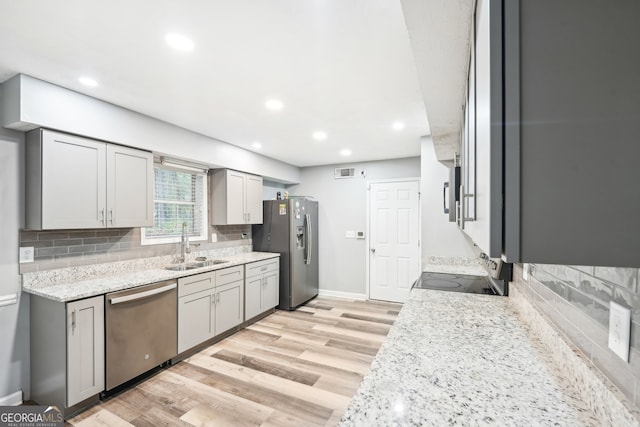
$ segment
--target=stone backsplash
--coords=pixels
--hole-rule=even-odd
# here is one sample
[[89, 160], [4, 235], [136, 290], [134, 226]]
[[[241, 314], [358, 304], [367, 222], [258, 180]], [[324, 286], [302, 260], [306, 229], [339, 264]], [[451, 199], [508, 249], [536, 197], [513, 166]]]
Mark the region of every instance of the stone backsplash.
[[[535, 307], [584, 353], [585, 357], [606, 375], [636, 408], [640, 408], [640, 295], [639, 270], [635, 268], [622, 268], [536, 264], [530, 264], [530, 268], [528, 280], [523, 280], [522, 265], [516, 265], [514, 271], [514, 283], [529, 302]], [[628, 364], [608, 349], [609, 301], [613, 301], [630, 309], [632, 314], [630, 353]]]
[[[115, 229], [65, 230], [43, 231], [20, 230], [20, 247], [34, 247], [34, 263], [20, 263], [20, 273], [24, 273], [113, 262], [146, 258], [167, 255], [177, 255], [179, 251], [179, 244], [175, 243], [151, 245], [141, 245], [141, 232], [139, 228]], [[207, 241], [192, 242], [193, 251], [209, 250], [251, 244], [251, 225], [230, 225], [228, 226], [211, 226]], [[216, 233], [218, 242], [211, 242], [211, 233]]]

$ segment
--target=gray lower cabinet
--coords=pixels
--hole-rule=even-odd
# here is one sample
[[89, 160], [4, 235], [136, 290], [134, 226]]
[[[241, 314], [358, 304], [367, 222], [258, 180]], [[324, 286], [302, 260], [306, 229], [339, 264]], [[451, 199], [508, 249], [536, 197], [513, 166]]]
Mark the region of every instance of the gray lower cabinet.
[[255, 317], [273, 308], [279, 304], [279, 258], [273, 258], [267, 260], [246, 264], [245, 269], [245, 320]]
[[98, 400], [98, 394], [104, 390], [104, 301], [103, 295], [71, 302], [63, 303], [32, 295], [30, 311], [31, 321], [31, 398], [42, 405], [55, 405], [61, 408], [69, 408], [84, 401], [91, 402]]
[[243, 313], [244, 281], [244, 266], [237, 266], [178, 279], [178, 352], [181, 353], [241, 324], [244, 319]]

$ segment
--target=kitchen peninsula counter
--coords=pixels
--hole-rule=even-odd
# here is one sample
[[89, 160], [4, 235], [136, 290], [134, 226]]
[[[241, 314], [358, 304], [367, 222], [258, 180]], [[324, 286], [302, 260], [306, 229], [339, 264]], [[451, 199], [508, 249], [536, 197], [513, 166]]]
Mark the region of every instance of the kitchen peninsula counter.
[[508, 298], [493, 296], [413, 289], [399, 316], [341, 421], [341, 426], [386, 425], [484, 425], [507, 426], [538, 425], [594, 426], [603, 424], [580, 398], [576, 390], [562, 375], [541, 343], [534, 339], [511, 305]]
[[[250, 263], [281, 256], [277, 253], [259, 252], [243, 252], [211, 256], [207, 258], [221, 260], [226, 262], [218, 264], [182, 271], [174, 271], [163, 268], [172, 264], [172, 257], [160, 257], [138, 260], [69, 268], [33, 273], [24, 273], [22, 291], [60, 302], [66, 302], [173, 279]], [[196, 256], [205, 255], [207, 253], [198, 253], [191, 256], [194, 260]]]

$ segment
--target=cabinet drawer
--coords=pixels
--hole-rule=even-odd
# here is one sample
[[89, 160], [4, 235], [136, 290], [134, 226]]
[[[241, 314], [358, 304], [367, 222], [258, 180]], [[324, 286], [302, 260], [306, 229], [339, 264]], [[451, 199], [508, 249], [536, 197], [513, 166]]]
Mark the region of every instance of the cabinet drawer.
[[275, 271], [279, 270], [279, 258], [273, 258], [262, 261], [246, 264], [246, 277], [250, 277], [262, 274], [271, 271]]
[[211, 289], [215, 286], [215, 276], [214, 272], [209, 272], [191, 276], [178, 279], [178, 296], [180, 297], [192, 294], [201, 291]]
[[216, 286], [218, 286], [234, 282], [240, 280], [244, 280], [244, 270], [242, 265], [215, 271]]

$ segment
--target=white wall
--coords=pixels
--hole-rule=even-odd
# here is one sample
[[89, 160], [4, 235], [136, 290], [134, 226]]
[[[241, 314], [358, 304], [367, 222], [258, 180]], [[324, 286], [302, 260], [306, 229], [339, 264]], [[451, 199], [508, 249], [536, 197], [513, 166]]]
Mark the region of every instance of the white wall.
[[[321, 291], [326, 291], [364, 296], [366, 292], [366, 262], [368, 254], [365, 240], [351, 239], [345, 238], [345, 231], [350, 230], [367, 232], [367, 184], [369, 180], [378, 180], [402, 178], [416, 178], [420, 176], [420, 158], [411, 158], [340, 165], [333, 165], [301, 168], [301, 184], [289, 187], [288, 191], [293, 195], [315, 197], [319, 203], [319, 261], [320, 269], [319, 286]], [[334, 179], [334, 169], [338, 167], [356, 167], [356, 177], [347, 179]], [[366, 171], [366, 178], [361, 177], [360, 171]]]
[[18, 293], [20, 297], [20, 303], [0, 307], [0, 405], [20, 403], [20, 391], [24, 391], [24, 398], [28, 399], [30, 394], [29, 383], [29, 299], [27, 294], [21, 295], [21, 282], [18, 265], [19, 229], [23, 226], [24, 210], [24, 139], [22, 133], [0, 128], [0, 296]]
[[155, 153], [214, 166], [234, 169], [263, 176], [275, 181], [290, 183], [299, 183], [299, 168], [285, 163], [179, 127], [109, 103], [24, 75], [18, 75], [3, 84], [5, 96], [2, 100], [2, 121], [0, 125], [21, 130], [38, 127], [44, 127], [148, 150]]
[[421, 186], [422, 234], [422, 266], [427, 265], [429, 256], [444, 257], [466, 257], [473, 258], [477, 255], [473, 252], [473, 244], [457, 226], [455, 222], [448, 222], [448, 216], [443, 211], [443, 183], [449, 180], [449, 169], [437, 161], [431, 136], [421, 138]]

